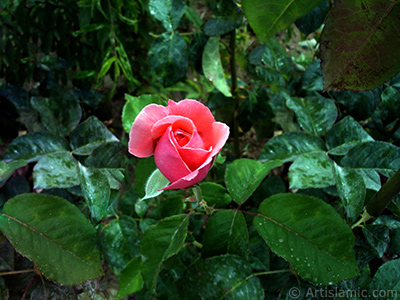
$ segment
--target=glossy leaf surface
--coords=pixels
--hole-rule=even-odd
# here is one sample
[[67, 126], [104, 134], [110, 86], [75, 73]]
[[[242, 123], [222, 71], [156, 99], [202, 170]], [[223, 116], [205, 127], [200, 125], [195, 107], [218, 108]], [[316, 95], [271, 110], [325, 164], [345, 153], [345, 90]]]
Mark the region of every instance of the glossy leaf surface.
[[379, 268], [369, 286], [370, 290], [375, 291], [382, 291], [386, 292], [384, 297], [389, 300], [393, 300], [397, 299], [400, 292], [400, 259], [390, 261], [386, 262]]
[[373, 141], [373, 138], [365, 131], [361, 125], [350, 116], [348, 116], [333, 126], [326, 134], [326, 145], [328, 149], [330, 154], [337, 155], [345, 155], [353, 147], [363, 142], [368, 141]]
[[234, 201], [239, 204], [243, 204], [252, 194], [259, 185], [272, 169], [278, 167], [282, 165], [282, 161], [278, 160], [274, 160], [263, 163], [248, 159], [239, 159], [228, 165], [226, 170], [225, 177], [225, 182], [228, 190]]
[[79, 163], [77, 169], [81, 189], [83, 194], [90, 211], [92, 220], [96, 223], [100, 222], [105, 214], [108, 207], [110, 195], [110, 185], [108, 180], [106, 176], [99, 170], [95, 168], [90, 168], [86, 167]]
[[354, 254], [354, 237], [350, 228], [337, 213], [334, 208], [317, 198], [295, 194], [277, 194], [265, 200], [259, 207], [259, 215], [255, 217], [253, 223], [256, 229], [272, 250], [290, 262], [300, 276], [316, 285], [330, 285], [357, 276], [359, 273]]
[[400, 4], [397, 0], [368, 0], [366, 1], [344, 1], [336, 2], [329, 11], [321, 38], [321, 64], [324, 80], [324, 90], [336, 90], [345, 89], [359, 91], [375, 88], [400, 72], [400, 39], [395, 38], [400, 30], [399, 20]]
[[149, 59], [149, 65], [154, 73], [161, 81], [166, 86], [171, 85], [181, 80], [185, 77], [188, 66], [188, 60], [186, 47], [186, 43], [180, 34], [165, 32], [157, 37], [152, 44], [149, 50], [148, 61]]
[[323, 152], [325, 147], [323, 141], [317, 137], [304, 132], [289, 132], [277, 136], [272, 138], [267, 142], [262, 151], [259, 157], [259, 161], [263, 161], [279, 159], [285, 162], [293, 161], [299, 156], [308, 153]]
[[262, 287], [258, 278], [252, 276], [252, 271], [249, 265], [239, 257], [230, 255], [222, 255], [198, 261], [186, 271], [178, 282], [178, 292], [181, 300], [192, 300], [194, 294], [202, 299], [216, 300], [221, 299], [236, 300], [245, 299], [260, 300], [264, 299], [264, 292]]
[[366, 185], [362, 176], [358, 172], [353, 169], [349, 168], [345, 168], [338, 166], [335, 162], [334, 167], [334, 172], [337, 190], [343, 206], [344, 206], [348, 220], [352, 223], [356, 221], [364, 206], [364, 202], [366, 194]]
[[333, 100], [328, 99], [320, 97], [298, 98], [291, 97], [286, 101], [286, 105], [295, 112], [297, 120], [300, 126], [305, 130], [314, 135], [319, 136], [323, 135], [334, 123], [336, 119], [337, 113], [336, 107]]
[[140, 257], [136, 257], [129, 262], [124, 268], [121, 272], [119, 276], [119, 286], [118, 290], [117, 299], [120, 299], [130, 294], [132, 294], [142, 289], [144, 284], [142, 276], [140, 272], [141, 259]]
[[56, 99], [52, 97], [48, 98], [34, 97], [31, 99], [31, 103], [34, 109], [38, 111], [40, 115], [42, 123], [47, 130], [55, 134], [60, 136], [64, 136], [70, 133], [78, 124], [80, 120], [82, 112], [79, 103], [75, 97], [71, 94], [65, 94], [61, 97]]
[[33, 172], [34, 187], [37, 188], [49, 189], [50, 188], [62, 188], [71, 187], [79, 184], [78, 175], [76, 168], [77, 164], [77, 160], [68, 152], [59, 152], [50, 154], [42, 158], [35, 166]]
[[42, 273], [47, 277], [62, 284], [71, 285], [76, 285], [86, 281], [103, 275], [103, 272], [98, 251], [95, 245], [95, 238], [96, 230], [76, 207], [62, 198], [37, 194], [22, 194], [8, 201], [4, 207], [0, 220], [0, 228], [14, 246], [16, 250], [34, 262]]
[[249, 241], [249, 237], [245, 220], [242, 211], [225, 210], [218, 212], [209, 219], [206, 227], [203, 239], [202, 256], [204, 258], [225, 254], [234, 254], [246, 259], [248, 255]]
[[145, 188], [145, 195], [141, 200], [141, 201], [147, 199], [153, 198], [158, 196], [159, 195], [164, 191], [160, 190], [160, 189], [164, 188], [169, 185], [169, 181], [168, 180], [159, 170], [160, 169], [157, 169], [153, 171], [153, 172], [149, 177], [146, 183]]
[[310, 11], [319, 4], [322, 0], [276, 0], [272, 1], [254, 0], [244, 0], [242, 3], [244, 12], [252, 28], [260, 41], [265, 42], [280, 31], [286, 28], [296, 20]]
[[229, 205], [230, 202], [231, 204], [232, 199], [224, 187], [216, 183], [212, 182], [203, 182], [199, 184], [202, 191], [202, 196], [203, 198], [206, 202], [208, 206], [218, 208], [223, 207]]
[[90, 155], [96, 147], [107, 142], [119, 141], [98, 118], [94, 116], [92, 116], [78, 126], [70, 135], [70, 145], [73, 150], [74, 154], [81, 155]]
[[41, 156], [52, 153], [57, 152], [69, 150], [69, 146], [65, 139], [55, 135], [48, 132], [33, 132], [19, 137], [14, 140], [9, 146], [2, 160], [18, 160], [23, 159], [29, 161], [27, 162], [38, 161]]
[[320, 152], [315, 153], [311, 153], [305, 154], [296, 159], [290, 167], [289, 170], [289, 178], [290, 188], [298, 188], [302, 189], [307, 188], [321, 188], [330, 186], [335, 184], [335, 181], [332, 168], [334, 162], [328, 157], [326, 153]]
[[154, 292], [157, 284], [157, 278], [164, 262], [170, 257], [178, 253], [182, 247], [187, 234], [187, 229], [189, 221], [189, 216], [181, 215], [176, 215], [164, 219], [160, 221], [146, 230], [143, 235], [140, 244], [140, 249], [142, 254], [145, 259], [142, 265], [142, 273], [144, 281], [149, 289]]
[[161, 22], [163, 26], [167, 31], [171, 31], [175, 30], [179, 22], [185, 11], [185, 5], [182, 0], [149, 0], [149, 11], [155, 18]]
[[208, 40], [203, 52], [202, 65], [203, 70], [205, 75], [207, 79], [211, 81], [218, 90], [227, 97], [232, 97], [230, 90], [230, 88], [227, 83], [225, 79], [220, 57], [219, 50], [219, 37], [210, 37]]

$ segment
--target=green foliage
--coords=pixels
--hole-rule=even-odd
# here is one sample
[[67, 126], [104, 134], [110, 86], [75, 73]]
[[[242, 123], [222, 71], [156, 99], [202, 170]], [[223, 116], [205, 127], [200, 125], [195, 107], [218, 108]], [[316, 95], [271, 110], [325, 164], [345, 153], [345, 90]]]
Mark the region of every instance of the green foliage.
[[[364, 299], [366, 291], [372, 298], [399, 299], [400, 213], [400, 91], [398, 29], [399, 2], [382, 0], [350, 1], [223, 0], [209, 1], [157, 0], [141, 1], [115, 0], [81, 0], [77, 1], [7, 1], [0, 4], [0, 205], [0, 299], [206, 299], [321, 299], [324, 293], [332, 292], [332, 299]], [[217, 121], [230, 126], [230, 137], [203, 181], [186, 190], [161, 190], [170, 184], [157, 167], [153, 157], [139, 159], [128, 153], [129, 134], [133, 123], [144, 107], [151, 104], [166, 106], [168, 98], [177, 101], [185, 98], [199, 100], [209, 108]]]

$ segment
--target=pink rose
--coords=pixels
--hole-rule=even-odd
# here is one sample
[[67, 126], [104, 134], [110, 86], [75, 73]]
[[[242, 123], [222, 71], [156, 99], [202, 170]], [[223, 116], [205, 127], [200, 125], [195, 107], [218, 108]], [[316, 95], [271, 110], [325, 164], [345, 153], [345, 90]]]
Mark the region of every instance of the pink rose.
[[229, 127], [225, 124], [216, 121], [208, 108], [196, 100], [186, 99], [179, 102], [169, 101], [167, 107], [151, 104], [145, 107], [136, 118], [130, 131], [129, 140], [129, 153], [141, 158], [148, 157], [154, 154], [155, 163], [160, 171], [171, 183], [166, 189], [181, 189], [189, 187], [203, 180], [209, 171], [215, 157], [227, 141], [229, 134]]

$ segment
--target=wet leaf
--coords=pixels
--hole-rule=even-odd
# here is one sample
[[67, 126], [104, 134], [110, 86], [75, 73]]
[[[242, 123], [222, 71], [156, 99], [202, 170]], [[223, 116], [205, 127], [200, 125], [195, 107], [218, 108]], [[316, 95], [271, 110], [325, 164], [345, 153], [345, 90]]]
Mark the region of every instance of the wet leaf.
[[165, 260], [179, 252], [183, 244], [187, 234], [187, 229], [189, 221], [189, 215], [176, 215], [164, 219], [160, 221], [146, 230], [143, 235], [140, 244], [140, 251], [145, 259], [142, 265], [142, 272], [143, 278], [148, 288], [153, 292], [156, 290], [157, 278], [160, 271]]
[[290, 188], [297, 188], [301, 189], [310, 188], [321, 188], [330, 186], [335, 184], [335, 180], [332, 169], [333, 161], [328, 157], [326, 153], [320, 152], [314, 153], [308, 153], [301, 156], [295, 160], [289, 169], [289, 178]]
[[325, 147], [323, 141], [317, 137], [304, 132], [289, 132], [274, 137], [269, 140], [264, 147], [259, 157], [259, 161], [266, 161], [270, 160], [279, 159], [285, 162], [293, 161], [299, 156], [308, 153], [323, 152]]
[[188, 65], [187, 47], [185, 42], [181, 35], [176, 32], [172, 33], [166, 32], [157, 37], [151, 45], [148, 56], [148, 62], [151, 69], [157, 78], [160, 79], [164, 86], [169, 86], [185, 78]]
[[334, 163], [334, 170], [336, 185], [337, 190], [343, 206], [344, 206], [348, 220], [352, 223], [354, 223], [360, 214], [364, 206], [364, 202], [366, 194], [366, 185], [362, 176], [354, 170], [350, 168], [343, 168]]
[[272, 169], [278, 167], [282, 165], [282, 161], [276, 160], [268, 161], [264, 163], [260, 163], [256, 161], [249, 159], [239, 159], [228, 165], [226, 170], [225, 177], [225, 183], [230, 194], [235, 202], [241, 205], [248, 199]]
[[204, 73], [207, 79], [211, 81], [217, 89], [227, 97], [232, 97], [230, 90], [230, 88], [227, 83], [224, 74], [221, 62], [219, 51], [219, 37], [210, 37], [207, 42], [205, 47], [203, 53], [202, 65]]
[[310, 0], [306, 1], [302, 0], [275, 0], [271, 1], [255, 0], [243, 0], [242, 4], [244, 12], [250, 25], [261, 42], [266, 42], [272, 37], [280, 31], [287, 28], [288, 26], [320, 4], [322, 0]]
[[360, 144], [352, 148], [344, 158], [342, 159], [341, 164], [344, 166], [353, 168], [362, 169], [367, 171], [371, 170], [380, 172], [386, 176], [391, 177], [400, 167], [400, 148], [393, 145], [389, 143], [383, 142], [368, 141]]
[[366, 224], [368, 225], [362, 227], [362, 230], [365, 237], [368, 243], [372, 248], [378, 257], [380, 258], [383, 256], [390, 241], [390, 239], [389, 235], [390, 231], [388, 227], [384, 225], [378, 224]]
[[315, 97], [301, 98], [291, 97], [286, 101], [286, 105], [295, 112], [297, 121], [302, 128], [312, 134], [319, 136], [323, 135], [334, 123], [336, 119], [337, 115], [337, 110], [334, 101], [326, 98], [320, 97]]
[[384, 291], [386, 292], [384, 296], [386, 300], [394, 300], [398, 299], [398, 295], [400, 292], [400, 260], [399, 259], [386, 262], [379, 268], [369, 286], [370, 290], [375, 291]]
[[130, 294], [140, 291], [143, 287], [143, 278], [140, 272], [141, 257], [136, 257], [130, 261], [126, 265], [121, 272], [119, 276], [119, 286], [118, 290], [117, 299], [120, 299]]
[[78, 167], [77, 169], [79, 177], [80, 186], [86, 202], [88, 206], [90, 211], [91, 217], [95, 224], [99, 223], [104, 216], [107, 210], [109, 204], [110, 192], [110, 185], [106, 176], [99, 170], [95, 168], [91, 168], [83, 166], [82, 164], [78, 163]]
[[6, 203], [0, 218], [0, 228], [10, 241], [18, 252], [27, 257], [35, 263], [44, 276], [61, 284], [70, 285], [77, 285], [87, 280], [102, 276], [103, 272], [98, 251], [95, 244], [95, 229], [79, 210], [76, 206], [61, 198], [39, 194], [23, 194], [17, 196]]
[[2, 162], [4, 161], [0, 161], [0, 187], [1, 187], [5, 184], [8, 179], [13, 173], [15, 170], [26, 165], [28, 161], [24, 160], [15, 160], [8, 163]]
[[204, 200], [205, 200], [208, 206], [218, 208], [224, 207], [230, 204], [232, 200], [232, 199], [229, 195], [224, 187], [216, 183], [212, 182], [203, 182], [199, 184], [202, 191], [202, 196]]
[[71, 187], [79, 184], [78, 175], [76, 168], [77, 164], [77, 160], [68, 152], [59, 152], [50, 154], [42, 158], [35, 166], [33, 172], [34, 188], [38, 189], [39, 188], [47, 189], [54, 188], [62, 188]]
[[249, 237], [245, 220], [242, 211], [225, 210], [218, 212], [209, 219], [203, 237], [202, 258], [206, 258], [223, 254], [232, 254], [237, 255], [247, 260], [249, 247]]
[[260, 300], [264, 299], [264, 291], [258, 278], [252, 276], [252, 271], [249, 265], [242, 259], [236, 256], [228, 255], [222, 255], [198, 261], [188, 269], [177, 283], [180, 299], [185, 300], [192, 300], [195, 294], [201, 299], [215, 300], [220, 299], [234, 300], [245, 299]]
[[373, 0], [365, 1], [344, 1], [338, 2], [329, 10], [320, 42], [320, 46], [322, 64], [321, 64], [324, 80], [324, 90], [337, 90], [344, 89], [358, 91], [372, 89], [382, 84], [400, 72], [400, 39], [392, 39], [400, 30], [398, 19], [400, 8], [399, 1]]
[[259, 207], [259, 215], [255, 217], [253, 223], [255, 228], [270, 247], [272, 251], [289, 261], [300, 276], [316, 285], [329, 285], [355, 277], [359, 274], [354, 252], [354, 237], [350, 228], [337, 213], [334, 208], [317, 198], [295, 194], [277, 194], [265, 200]]
[[154, 16], [158, 20], [162, 23], [163, 27], [168, 31], [172, 31], [176, 29], [178, 25], [181, 18], [185, 12], [185, 5], [182, 0], [149, 0], [149, 8], [150, 14]]
[[109, 223], [99, 228], [99, 239], [101, 251], [104, 257], [114, 272], [117, 274], [124, 268], [129, 261], [140, 254], [138, 246], [140, 239], [140, 234], [137, 228], [136, 222], [130, 217], [122, 215], [118, 219], [114, 219]]
[[44, 155], [56, 152], [64, 151], [69, 150], [69, 146], [65, 139], [50, 133], [46, 132], [33, 132], [19, 137], [14, 140], [9, 146], [2, 160], [27, 160], [28, 162], [37, 161]]
[[101, 145], [108, 142], [114, 142], [118, 140], [98, 118], [94, 116], [92, 116], [78, 126], [70, 135], [70, 144], [74, 154], [79, 155], [90, 155], [93, 151], [95, 149]]
[[327, 132], [325, 137], [326, 141], [326, 145], [329, 150], [328, 153], [335, 155], [346, 155], [351, 148], [363, 142], [368, 141], [373, 141], [373, 138], [365, 131], [361, 125], [350, 116], [348, 116], [336, 124]]
[[34, 97], [30, 100], [32, 107], [40, 113], [41, 122], [48, 131], [60, 136], [65, 136], [71, 132], [79, 123], [82, 113], [81, 108], [77, 99], [72, 93], [66, 93], [57, 98], [49, 97], [51, 98]]

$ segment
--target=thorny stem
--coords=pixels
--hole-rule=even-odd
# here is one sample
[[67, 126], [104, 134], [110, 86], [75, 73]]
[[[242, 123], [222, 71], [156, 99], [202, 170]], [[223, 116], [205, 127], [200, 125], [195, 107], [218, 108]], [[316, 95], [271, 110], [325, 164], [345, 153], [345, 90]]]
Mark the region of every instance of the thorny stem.
[[392, 200], [400, 191], [400, 168], [381, 188], [367, 205], [362, 215], [360, 220], [355, 223], [351, 228], [354, 228], [369, 220], [373, 218], [377, 218], [382, 212], [389, 204]]
[[239, 103], [237, 92], [237, 78], [235, 53], [236, 49], [236, 31], [234, 28], [230, 35], [230, 58], [231, 80], [231, 93], [233, 98], [234, 104], [234, 114], [233, 119], [234, 133], [234, 155], [235, 159], [239, 158], [240, 156], [239, 130], [239, 125], [237, 117], [238, 113]]
[[377, 218], [388, 205], [391, 201], [400, 191], [400, 168], [381, 188], [375, 195], [371, 201], [367, 204], [366, 208], [366, 212], [371, 216]]

